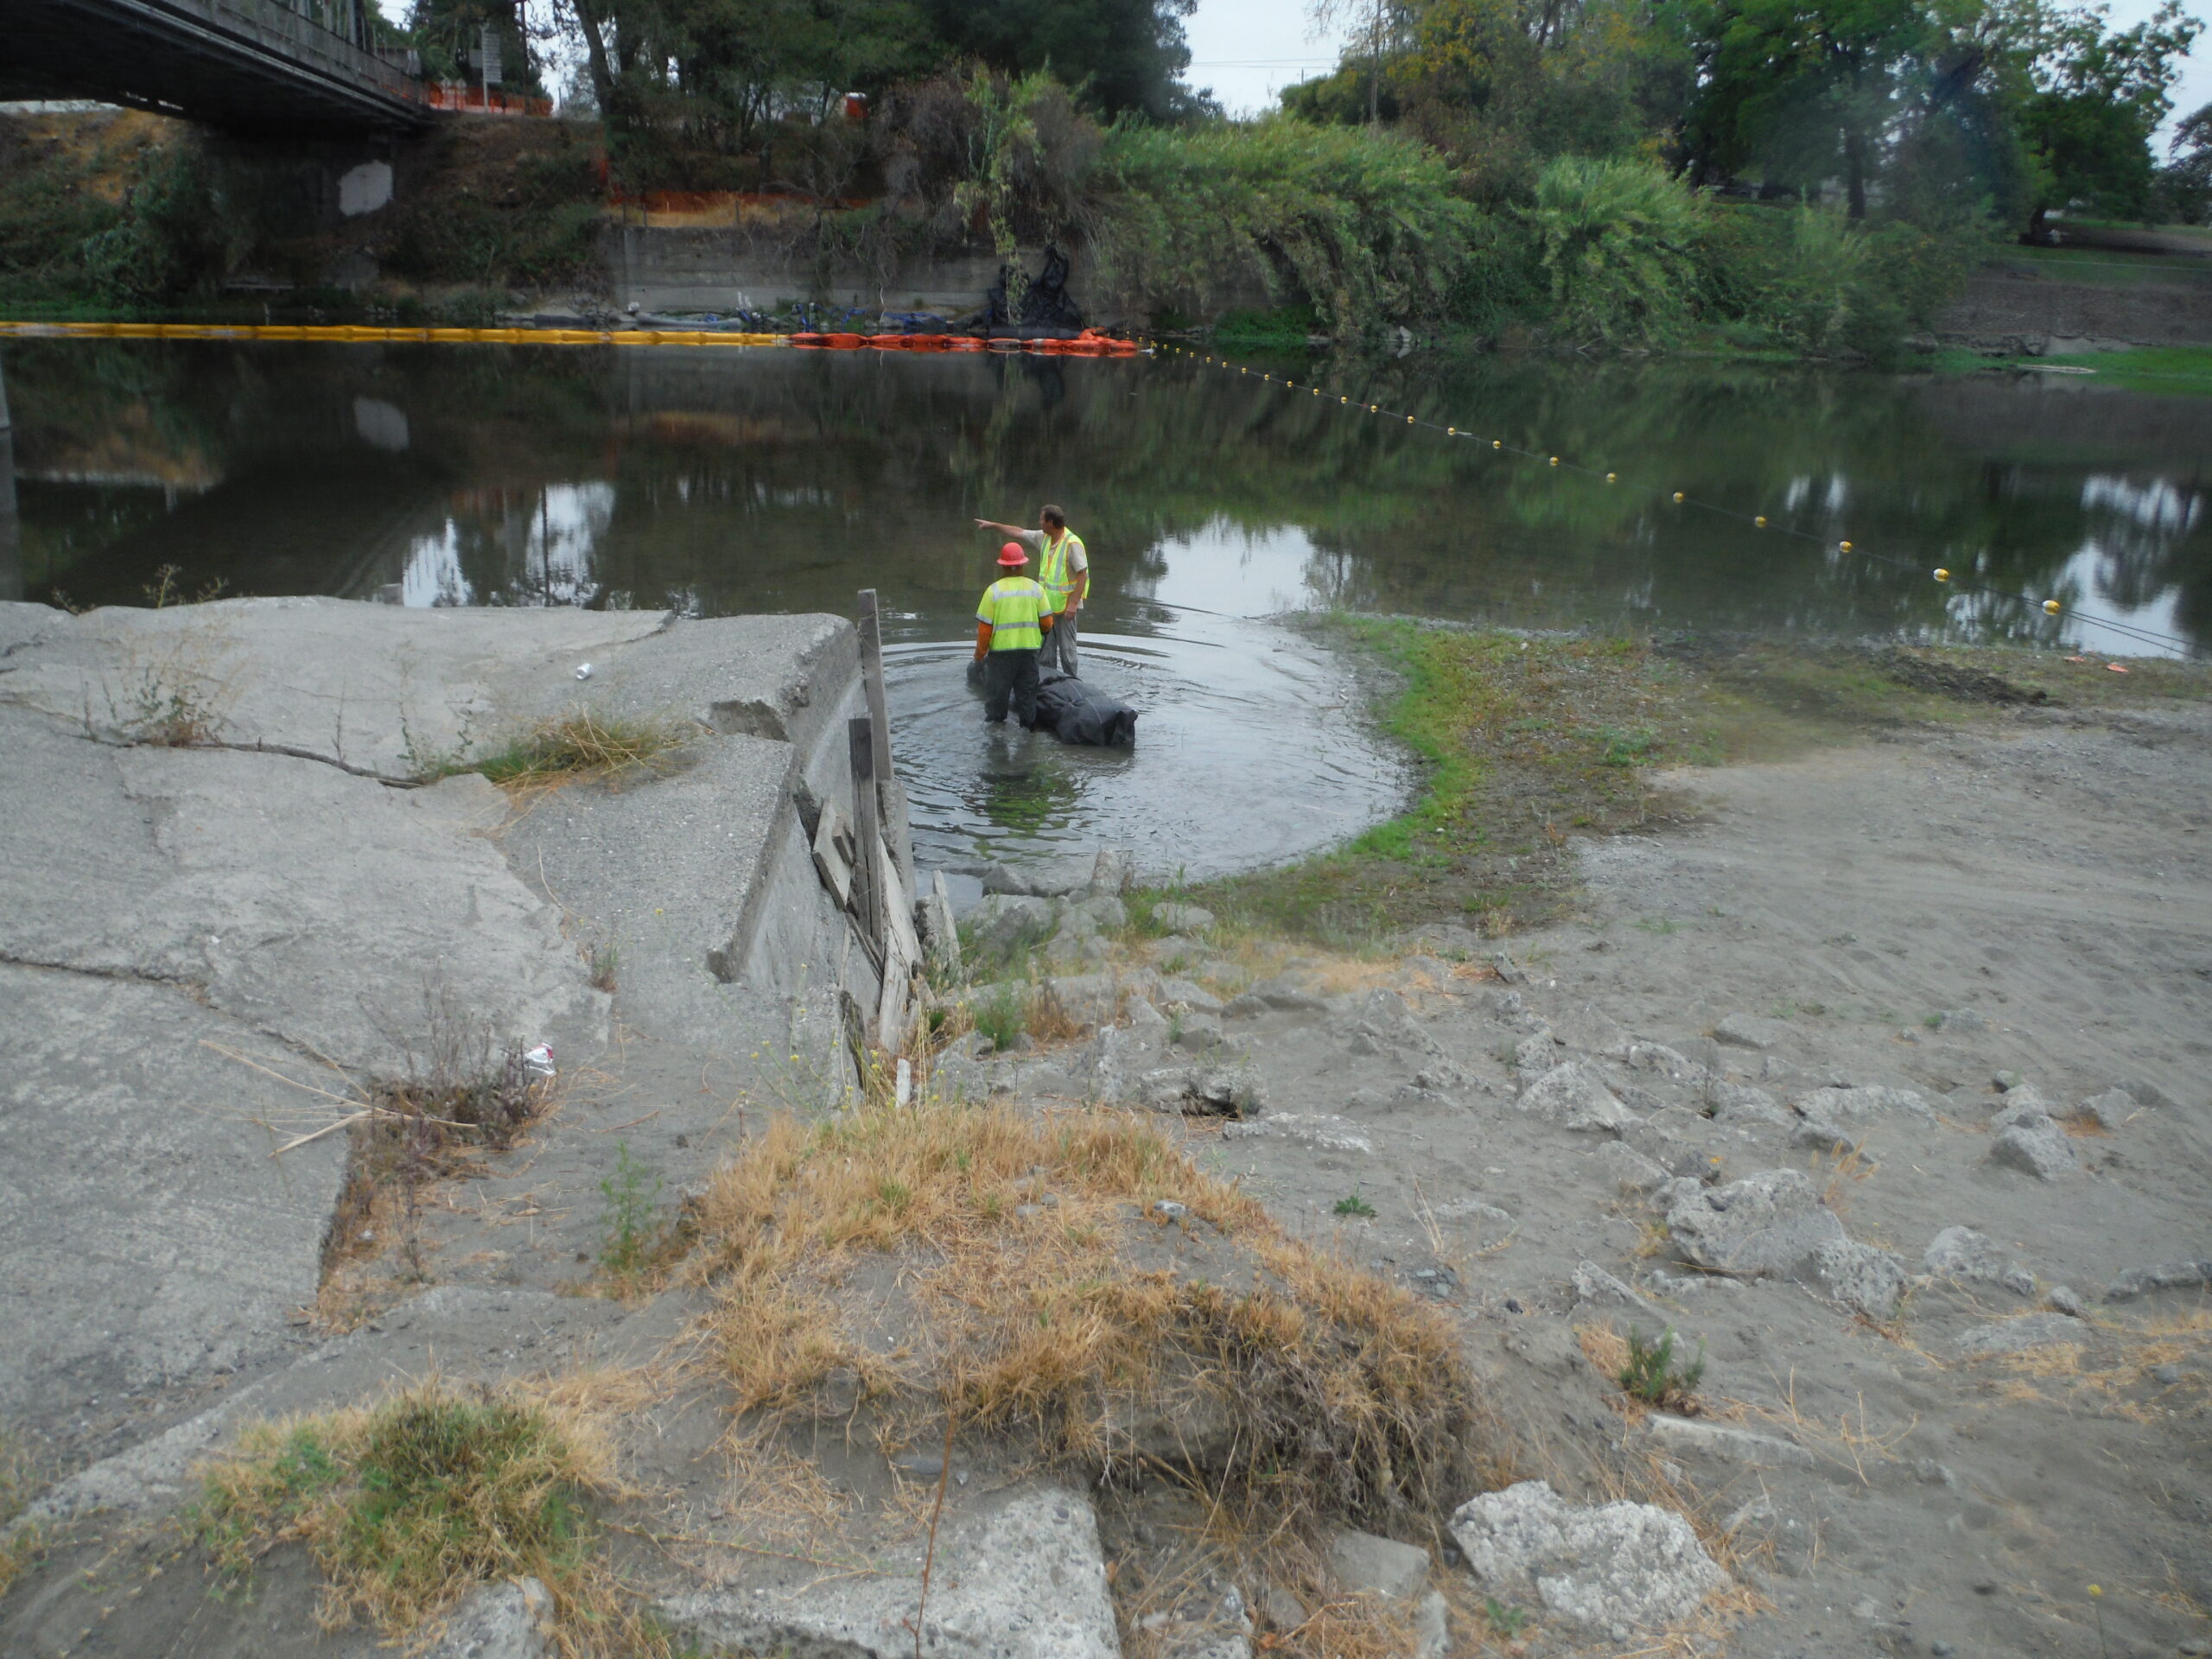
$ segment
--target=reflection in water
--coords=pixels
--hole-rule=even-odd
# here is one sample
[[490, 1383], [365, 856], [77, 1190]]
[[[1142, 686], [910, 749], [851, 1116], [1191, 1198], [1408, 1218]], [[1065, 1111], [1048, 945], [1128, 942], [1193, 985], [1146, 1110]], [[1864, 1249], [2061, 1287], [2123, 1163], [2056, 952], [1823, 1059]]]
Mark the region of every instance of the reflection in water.
[[[900, 751], [924, 776], [916, 817], [944, 855], [1111, 834], [1201, 866], [1344, 834], [1397, 781], [1340, 710], [1323, 658], [1253, 617], [1327, 606], [1512, 624], [2044, 642], [2139, 652], [2141, 641], [2097, 626], [2097, 613], [2200, 643], [2212, 638], [2212, 517], [2205, 510], [2212, 403], [1989, 378], [1942, 380], [1738, 365], [1573, 363], [1516, 358], [1294, 365], [1298, 378], [1621, 474], [1623, 485], [1349, 413], [1325, 399], [1187, 363], [897, 354], [297, 346], [201, 342], [22, 341], [7, 348], [22, 512], [20, 582], [29, 596], [136, 603], [159, 565], [177, 564], [188, 589], [395, 596], [411, 605], [568, 605], [849, 613], [856, 588], [879, 588], [900, 664]], [[1027, 519], [1046, 499], [1064, 502], [1098, 563], [1085, 631], [1109, 684], [1146, 709], [1135, 760], [988, 741], [955, 671], [989, 559], [974, 517]], [[1740, 511], [1742, 521], [1671, 505], [1672, 490]], [[1895, 563], [1836, 552], [1845, 537]], [[2036, 602], [2055, 593], [2069, 608], [2055, 621]]]
[[[593, 574], [594, 551], [614, 513], [615, 490], [604, 481], [547, 485], [531, 492], [499, 489], [458, 492], [441, 524], [413, 537], [398, 586], [400, 603], [418, 607], [481, 604], [594, 607], [602, 595]], [[496, 573], [480, 593], [469, 572]]]

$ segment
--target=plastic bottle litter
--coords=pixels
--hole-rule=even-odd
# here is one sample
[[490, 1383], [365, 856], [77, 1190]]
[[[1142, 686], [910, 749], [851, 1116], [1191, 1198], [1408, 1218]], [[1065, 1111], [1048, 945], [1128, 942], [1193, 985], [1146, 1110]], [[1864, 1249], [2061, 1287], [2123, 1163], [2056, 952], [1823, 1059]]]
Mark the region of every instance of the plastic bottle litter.
[[575, 678], [580, 681], [588, 680], [594, 672], [593, 664], [588, 662], [578, 666], [575, 671]]
[[524, 1067], [527, 1073], [534, 1078], [549, 1079], [557, 1075], [550, 1045], [540, 1044], [527, 1050], [523, 1058]]

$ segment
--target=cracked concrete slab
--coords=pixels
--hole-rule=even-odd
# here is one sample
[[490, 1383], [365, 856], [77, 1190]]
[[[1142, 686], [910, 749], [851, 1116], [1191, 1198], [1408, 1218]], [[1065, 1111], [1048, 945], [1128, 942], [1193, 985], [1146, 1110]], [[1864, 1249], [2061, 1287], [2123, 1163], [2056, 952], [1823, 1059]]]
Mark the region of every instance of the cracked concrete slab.
[[288, 1319], [317, 1295], [321, 1248], [344, 1169], [345, 1142], [334, 1136], [276, 1160], [269, 1154], [303, 1096], [220, 1052], [248, 1052], [251, 1035], [172, 987], [0, 963], [0, 1027], [10, 1065], [0, 1091], [0, 1413], [59, 1440], [92, 1439], [148, 1407], [151, 1391], [247, 1370], [283, 1353]]

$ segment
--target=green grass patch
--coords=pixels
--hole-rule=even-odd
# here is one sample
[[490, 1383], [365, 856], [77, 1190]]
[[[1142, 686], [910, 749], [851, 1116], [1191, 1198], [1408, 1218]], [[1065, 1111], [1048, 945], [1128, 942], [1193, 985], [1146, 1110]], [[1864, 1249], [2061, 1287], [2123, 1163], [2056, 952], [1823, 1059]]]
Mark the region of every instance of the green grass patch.
[[218, 1572], [235, 1582], [246, 1580], [271, 1548], [301, 1542], [330, 1578], [330, 1611], [365, 1619], [398, 1635], [444, 1611], [477, 1583], [529, 1575], [543, 1580], [563, 1608], [606, 1601], [587, 1580], [593, 1498], [614, 1490], [607, 1453], [578, 1416], [505, 1389], [454, 1389], [433, 1379], [373, 1406], [247, 1427], [232, 1453], [206, 1466], [192, 1525]]
[[1719, 758], [1691, 679], [1642, 641], [1536, 638], [1390, 620], [1335, 619], [1319, 625], [1326, 638], [1365, 650], [1392, 671], [1400, 686], [1383, 713], [1384, 730], [1421, 760], [1426, 787], [1411, 809], [1337, 850], [1288, 868], [1200, 885], [1189, 896], [1234, 925], [1356, 949], [1395, 929], [1446, 918], [1499, 933], [1559, 914], [1572, 887], [1567, 846], [1573, 834], [1617, 830], [1643, 822], [1650, 804], [1642, 772], [1649, 766]]
[[2086, 370], [2088, 373], [2077, 377], [2100, 386], [2180, 396], [2212, 396], [2212, 346], [2163, 346], [2103, 353], [2058, 354], [2042, 357], [1988, 356], [1955, 348], [1930, 354], [1929, 364], [1940, 372], [1960, 373], [1999, 370], [2047, 374], [2054, 369]]
[[[1494, 936], [1554, 919], [1574, 903], [1573, 836], [1617, 833], [1675, 813], [1648, 781], [1654, 767], [1776, 760], [1885, 730], [1958, 724], [2018, 705], [2103, 706], [2212, 696], [2212, 664], [2133, 658], [2114, 674], [2104, 657], [2012, 648], [1870, 647], [1732, 640], [1539, 638], [1382, 619], [1328, 618], [1314, 625], [1325, 639], [1364, 652], [1395, 678], [1381, 711], [1382, 729], [1421, 760], [1425, 787], [1410, 809], [1339, 849], [1285, 868], [1198, 884], [1173, 895], [1215, 911], [1229, 936], [1302, 939], [1353, 952], [1381, 948], [1402, 929], [1452, 920]], [[1146, 914], [1168, 894], [1145, 893]]]

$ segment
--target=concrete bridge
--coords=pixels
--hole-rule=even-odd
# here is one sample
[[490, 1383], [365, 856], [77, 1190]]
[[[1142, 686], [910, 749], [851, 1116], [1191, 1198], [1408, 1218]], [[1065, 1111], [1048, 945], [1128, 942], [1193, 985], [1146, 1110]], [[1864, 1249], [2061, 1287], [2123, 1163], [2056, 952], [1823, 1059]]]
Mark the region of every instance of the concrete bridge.
[[94, 99], [160, 112], [249, 134], [359, 134], [418, 130], [434, 118], [419, 80], [373, 48], [365, 0], [11, 0], [0, 13], [0, 98]]

